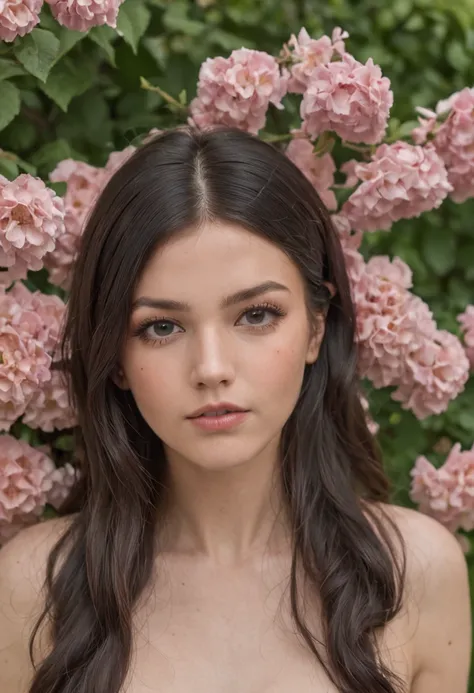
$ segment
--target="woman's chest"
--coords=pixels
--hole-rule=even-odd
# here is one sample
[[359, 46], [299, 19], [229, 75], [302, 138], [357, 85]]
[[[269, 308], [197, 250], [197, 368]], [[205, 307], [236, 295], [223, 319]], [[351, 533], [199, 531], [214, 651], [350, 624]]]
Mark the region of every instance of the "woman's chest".
[[[303, 643], [292, 621], [289, 599], [288, 580], [263, 579], [252, 573], [229, 573], [218, 576], [208, 575], [206, 581], [195, 576], [194, 582], [187, 582], [191, 576], [177, 573], [166, 587], [154, 590], [153, 596], [135, 618], [134, 655], [124, 693], [294, 693], [338, 693], [321, 665]], [[410, 656], [403, 636], [401, 621], [384, 632], [385, 661], [405, 680], [410, 680]], [[315, 605], [305, 613], [305, 618], [316, 638], [322, 639], [318, 609]]]

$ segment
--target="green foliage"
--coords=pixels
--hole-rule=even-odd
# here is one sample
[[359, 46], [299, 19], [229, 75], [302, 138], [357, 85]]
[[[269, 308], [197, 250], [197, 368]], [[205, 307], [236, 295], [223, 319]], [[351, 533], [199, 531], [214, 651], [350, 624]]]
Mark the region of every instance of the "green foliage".
[[[391, 4], [383, 0], [327, 0], [316, 8], [312, 0], [213, 0], [202, 6], [192, 0], [126, 0], [120, 10], [117, 30], [101, 26], [82, 34], [63, 29], [53, 20], [45, 3], [40, 26], [24, 38], [0, 46], [0, 173], [10, 178], [27, 169], [45, 178], [58, 162], [68, 156], [102, 166], [111, 151], [121, 149], [152, 127], [165, 128], [176, 124], [185, 112], [169, 103], [163, 92], [172, 96], [181, 105], [195, 96], [200, 64], [208, 57], [223, 55], [243, 46], [276, 54], [289, 37], [303, 26], [313, 35], [330, 34], [337, 25], [350, 32], [346, 48], [363, 63], [371, 56], [391, 80], [395, 98], [389, 134], [395, 138], [407, 135], [416, 120], [415, 106], [435, 107], [436, 101], [474, 83], [474, 3], [470, 0], [399, 0]], [[446, 201], [440, 209], [394, 225], [391, 231], [365, 235], [364, 253], [398, 255], [413, 268], [414, 291], [430, 304], [440, 327], [459, 333], [456, 317], [469, 303], [474, 304], [474, 199], [460, 205]], [[425, 455], [440, 465], [453, 442], [460, 441], [466, 449], [474, 443], [474, 379], [443, 415], [420, 422], [391, 399], [391, 390], [368, 390], [373, 415], [380, 425], [379, 438], [394, 487], [394, 501], [409, 506], [410, 471], [418, 455]], [[283, 112], [271, 108], [266, 130], [281, 135], [298, 122], [298, 98], [288, 95]], [[58, 453], [67, 454], [71, 442], [66, 435], [57, 441]], [[31, 279], [43, 288], [44, 277]], [[474, 586], [474, 564], [470, 573]]]

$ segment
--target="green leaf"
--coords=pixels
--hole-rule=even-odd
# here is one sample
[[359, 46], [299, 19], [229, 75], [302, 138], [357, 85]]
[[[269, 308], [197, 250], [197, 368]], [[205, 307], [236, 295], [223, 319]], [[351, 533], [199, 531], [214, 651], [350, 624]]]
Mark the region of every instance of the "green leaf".
[[12, 82], [4, 81], [1, 86], [2, 96], [0, 100], [0, 130], [3, 130], [18, 114], [20, 110], [20, 106], [21, 102], [20, 97], [20, 93], [17, 87]]
[[82, 40], [88, 35], [87, 32], [82, 32], [70, 30], [65, 27], [61, 27], [59, 34], [60, 45], [58, 53], [55, 59], [53, 64], [55, 64], [67, 54], [78, 42]]
[[145, 47], [156, 61], [159, 67], [164, 71], [166, 68], [170, 52], [167, 43], [167, 36], [156, 36], [154, 37], [146, 37], [143, 42]]
[[171, 31], [176, 31], [192, 37], [200, 36], [206, 28], [206, 24], [202, 22], [181, 17], [176, 17], [168, 13], [163, 16], [163, 23], [166, 28]]
[[472, 58], [466, 51], [463, 45], [457, 41], [451, 41], [448, 45], [446, 51], [446, 58], [447, 60], [455, 70], [463, 71], [470, 66]]
[[63, 111], [67, 112], [70, 101], [75, 97], [86, 91], [92, 84], [96, 75], [96, 62], [83, 55], [80, 60], [75, 60], [67, 56], [53, 67], [45, 84], [40, 85], [42, 89]]
[[230, 51], [241, 48], [245, 41], [241, 37], [218, 28], [213, 28], [207, 35], [207, 41], [218, 45], [226, 51]]
[[424, 28], [425, 24], [425, 19], [423, 15], [419, 12], [415, 12], [415, 13], [411, 15], [407, 21], [405, 22], [404, 29], [408, 31], [418, 31]]
[[57, 438], [54, 443], [54, 448], [65, 451], [74, 451], [74, 436], [70, 434], [65, 434], [67, 435], [62, 435]]
[[113, 37], [116, 37], [116, 31], [105, 25], [94, 27], [88, 32], [88, 38], [102, 48], [110, 65], [116, 68], [115, 55], [115, 50], [112, 44]]
[[69, 143], [62, 139], [59, 139], [52, 142], [48, 142], [41, 147], [32, 155], [31, 160], [36, 167], [48, 169], [48, 172], [52, 170], [60, 161], [71, 157], [71, 149]]
[[41, 518], [45, 521], [55, 518], [59, 517], [58, 513], [54, 507], [48, 504], [45, 505]]
[[0, 81], [11, 77], [20, 76], [27, 74], [23, 67], [19, 66], [15, 61], [5, 58], [0, 58]]
[[145, 32], [151, 19], [151, 13], [144, 3], [139, 0], [128, 0], [121, 5], [117, 20], [117, 31], [131, 47], [134, 53], [137, 54], [139, 41]]
[[410, 135], [413, 129], [419, 126], [419, 122], [415, 120], [410, 120], [412, 121], [407, 121], [401, 124], [401, 125], [397, 133], [398, 137], [402, 138]]
[[59, 196], [63, 198], [67, 191], [67, 183], [62, 181], [54, 182], [49, 181], [48, 183], [48, 187], [52, 189]]
[[7, 179], [12, 180], [16, 178], [19, 174], [19, 169], [17, 164], [13, 160], [1, 157], [0, 158], [0, 174], [6, 177]]
[[429, 228], [424, 231], [422, 243], [424, 257], [429, 266], [437, 273], [443, 276], [455, 267], [456, 253], [456, 240], [454, 236], [446, 226], [442, 228]]
[[459, 423], [465, 428], [469, 431], [474, 432], [474, 411], [470, 410], [465, 410], [467, 411], [462, 411], [459, 415]]
[[5, 138], [3, 147], [14, 152], [22, 152], [33, 147], [37, 139], [38, 134], [38, 128], [36, 123], [34, 124], [29, 120], [27, 120], [24, 116], [20, 115], [8, 126], [8, 128], [3, 135]]
[[14, 48], [14, 54], [26, 70], [43, 82], [45, 82], [51, 69], [55, 62], [59, 53], [60, 47], [60, 41], [52, 32], [37, 28], [25, 36]]

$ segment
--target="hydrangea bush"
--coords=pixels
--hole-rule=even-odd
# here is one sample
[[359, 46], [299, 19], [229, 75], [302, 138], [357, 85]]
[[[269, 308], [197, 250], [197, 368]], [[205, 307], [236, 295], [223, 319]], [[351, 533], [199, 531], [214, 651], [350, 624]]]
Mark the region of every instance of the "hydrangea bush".
[[[225, 123], [252, 133], [280, 148], [306, 175], [329, 210], [342, 243], [356, 309], [360, 375], [366, 385], [363, 403], [370, 429], [386, 451], [395, 485], [402, 485], [398, 499], [436, 518], [456, 535], [469, 556], [469, 534], [474, 528], [474, 292], [455, 283], [457, 297], [449, 311], [440, 310], [440, 291], [416, 251], [416, 231], [405, 245], [398, 239], [424, 223], [432, 273], [437, 266], [446, 275], [445, 261], [456, 226], [445, 225], [446, 214], [469, 207], [474, 197], [474, 89], [467, 84], [443, 85], [435, 100], [402, 105], [403, 118], [393, 117], [398, 97], [389, 69], [381, 69], [382, 47], [374, 45], [373, 55], [351, 49], [350, 27], [331, 26], [326, 32], [308, 29], [312, 22], [289, 31], [284, 21], [261, 46], [258, 31], [252, 32], [252, 10], [245, 0], [231, 2], [224, 13], [209, 2], [148, 0], [0, 0], [0, 217], [0, 483], [0, 544], [24, 527], [54, 514], [78, 473], [71, 436], [76, 414], [67, 407], [67, 381], [57, 366], [57, 350], [71, 276], [87, 214], [109, 177], [148, 135], [185, 122], [203, 128]], [[394, 448], [404, 432], [420, 442], [407, 467], [396, 468]], [[474, 279], [474, 243], [466, 244], [465, 276]], [[247, 26], [249, 39], [244, 40], [224, 28], [224, 21]], [[181, 55], [180, 62], [169, 61], [172, 50]], [[420, 15], [407, 13], [414, 27]], [[210, 44], [196, 42], [197, 36], [206, 36]], [[212, 57], [203, 53], [212, 42]]]

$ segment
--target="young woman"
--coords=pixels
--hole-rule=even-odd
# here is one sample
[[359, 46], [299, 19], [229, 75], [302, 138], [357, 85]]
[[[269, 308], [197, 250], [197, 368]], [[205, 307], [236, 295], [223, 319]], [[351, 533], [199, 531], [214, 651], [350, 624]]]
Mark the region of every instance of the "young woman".
[[161, 134], [137, 150], [109, 182], [90, 216], [75, 269], [63, 346], [79, 422], [80, 479], [59, 517], [23, 531], [0, 552], [0, 691], [13, 693], [466, 693], [470, 650], [470, 606], [465, 558], [453, 536], [433, 519], [389, 503], [389, 485], [360, 404], [353, 308], [340, 243], [316, 191], [296, 166], [275, 147], [232, 127], [198, 132], [184, 126]]

